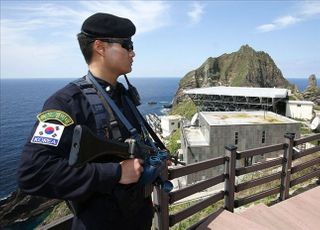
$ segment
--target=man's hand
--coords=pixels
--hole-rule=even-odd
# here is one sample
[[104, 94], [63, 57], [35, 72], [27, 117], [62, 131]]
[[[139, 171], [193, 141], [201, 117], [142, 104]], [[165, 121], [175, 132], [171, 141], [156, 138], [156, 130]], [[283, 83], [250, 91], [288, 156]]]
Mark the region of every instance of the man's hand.
[[135, 158], [136, 159], [123, 160], [125, 161], [120, 162], [122, 174], [121, 173], [121, 178], [119, 182], [121, 184], [129, 184], [134, 183], [138, 181], [140, 177], [142, 172], [143, 172], [143, 168], [142, 163], [143, 165], [143, 160]]

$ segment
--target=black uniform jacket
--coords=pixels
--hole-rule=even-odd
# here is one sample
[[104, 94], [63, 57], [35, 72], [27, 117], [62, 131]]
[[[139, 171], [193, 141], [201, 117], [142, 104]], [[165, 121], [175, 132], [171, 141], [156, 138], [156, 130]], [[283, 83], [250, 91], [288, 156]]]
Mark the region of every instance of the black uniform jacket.
[[[70, 201], [76, 212], [73, 222], [73, 229], [150, 229], [153, 215], [153, 210], [151, 198], [144, 198], [141, 187], [123, 186], [118, 183], [121, 177], [121, 167], [118, 162], [94, 163], [89, 163], [82, 167], [76, 168], [68, 166], [68, 160], [72, 139], [73, 129], [77, 124], [86, 125], [94, 132], [96, 131], [95, 121], [89, 104], [85, 97], [77, 86], [70, 83], [50, 97], [44, 104], [43, 111], [52, 110], [58, 110], [63, 111], [69, 115], [75, 124], [65, 127], [58, 146], [53, 146], [31, 143], [30, 141], [37, 127], [39, 122], [37, 121], [29, 138], [23, 150], [21, 163], [18, 173], [18, 183], [20, 188], [25, 192], [29, 194], [61, 199]], [[126, 93], [124, 88], [119, 82], [116, 87], [111, 90], [109, 94], [133, 126], [140, 130], [139, 126], [137, 121], [123, 99], [122, 95]], [[128, 132], [119, 121], [121, 134], [125, 138], [130, 137]], [[99, 79], [96, 80], [105, 88], [109, 84]], [[48, 121], [54, 123], [60, 123], [55, 121]]]

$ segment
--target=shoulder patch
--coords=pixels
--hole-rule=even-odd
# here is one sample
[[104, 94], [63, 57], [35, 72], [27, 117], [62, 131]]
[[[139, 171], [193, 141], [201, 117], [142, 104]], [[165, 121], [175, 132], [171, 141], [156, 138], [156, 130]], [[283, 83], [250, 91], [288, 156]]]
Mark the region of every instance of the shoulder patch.
[[70, 116], [66, 113], [62, 111], [58, 110], [47, 110], [37, 115], [38, 120], [41, 122], [45, 122], [50, 120], [54, 120], [58, 121], [63, 125], [66, 127], [71, 125], [75, 123], [74, 122]]
[[55, 124], [46, 122], [39, 122], [38, 126], [31, 140], [31, 144], [32, 143], [47, 145], [54, 146], [58, 146], [60, 140], [64, 129], [65, 127], [62, 125]]

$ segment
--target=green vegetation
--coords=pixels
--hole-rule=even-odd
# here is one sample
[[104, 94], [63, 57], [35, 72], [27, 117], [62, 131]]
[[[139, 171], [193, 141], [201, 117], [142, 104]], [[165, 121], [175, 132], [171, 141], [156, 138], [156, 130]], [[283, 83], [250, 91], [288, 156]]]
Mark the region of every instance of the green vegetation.
[[37, 228], [41, 228], [41, 226], [43, 226], [61, 218], [70, 214], [71, 214], [71, 212], [69, 208], [67, 206], [65, 202], [62, 202], [57, 205], [56, 205], [52, 211], [46, 218]]
[[305, 123], [301, 122], [300, 125], [301, 123], [300, 129], [300, 133], [301, 135], [305, 135], [309, 134], [309, 135], [313, 134], [311, 130]]
[[245, 69], [240, 69], [238, 73], [237, 73], [235, 78], [233, 80], [231, 84], [231, 86], [237, 87], [241, 87], [245, 85], [246, 80], [246, 76], [247, 72]]
[[181, 79], [179, 84], [180, 86], [184, 86], [188, 85], [188, 83], [192, 81], [194, 76], [193, 77], [193, 72], [195, 71], [190, 71], [186, 76]]
[[303, 100], [303, 98], [301, 94], [299, 93], [295, 93], [289, 96], [289, 100], [295, 100], [293, 101], [298, 100]]
[[316, 110], [320, 111], [320, 105], [314, 105], [314, 110]]
[[270, 116], [266, 116], [265, 119], [267, 121], [271, 123], [279, 123], [282, 122], [278, 119], [274, 117]]
[[183, 102], [180, 103], [172, 109], [171, 114], [175, 115], [179, 115], [178, 114], [185, 117], [190, 120], [192, 117], [197, 111], [197, 109], [194, 103], [190, 100]]
[[176, 153], [176, 152], [181, 146], [181, 144], [177, 142], [180, 141], [180, 131], [179, 129], [175, 131], [170, 135], [170, 136], [166, 145], [166, 146], [170, 152], [172, 154]]

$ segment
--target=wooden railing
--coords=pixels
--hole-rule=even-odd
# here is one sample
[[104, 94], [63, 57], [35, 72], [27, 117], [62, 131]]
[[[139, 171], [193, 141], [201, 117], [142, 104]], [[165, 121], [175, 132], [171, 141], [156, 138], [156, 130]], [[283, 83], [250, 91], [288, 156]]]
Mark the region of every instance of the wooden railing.
[[[320, 155], [309, 161], [292, 166], [293, 161], [316, 152], [320, 151], [319, 145], [298, 152], [294, 147], [307, 142], [315, 141], [320, 139], [320, 134], [318, 134], [294, 140], [294, 134], [286, 134], [284, 143], [253, 149], [238, 152], [236, 146], [226, 146], [224, 156], [168, 170], [167, 177], [170, 180], [208, 169], [224, 165], [225, 169], [224, 173], [178, 190], [171, 192], [167, 194], [158, 188], [154, 196], [156, 203], [155, 229], [166, 230], [170, 227], [206, 208], [211, 205], [223, 200], [224, 205], [214, 213], [209, 215], [188, 228], [195, 229], [202, 223], [209, 218], [221, 212], [221, 208], [232, 212], [236, 208], [261, 199], [275, 194], [279, 194], [279, 201], [286, 200], [289, 196], [289, 192], [290, 188], [309, 179], [316, 177], [320, 177]], [[223, 182], [224, 184], [224, 189], [196, 203], [185, 209], [173, 214], [169, 214], [169, 205], [184, 198]], [[283, 154], [274, 159], [244, 167], [236, 167], [236, 161], [246, 158], [265, 154], [277, 151], [283, 151]], [[281, 170], [265, 176], [235, 185], [235, 178], [247, 174], [270, 168], [277, 167]], [[236, 193], [276, 180], [280, 180], [280, 185], [242, 198], [235, 199]], [[313, 166], [319, 166], [315, 170], [297, 178], [292, 179], [291, 175]]]
[[[163, 178], [171, 180], [205, 170], [214, 168], [224, 166], [224, 173], [178, 190], [173, 191], [168, 194], [164, 192], [158, 187], [155, 188], [153, 197], [155, 209], [155, 229], [162, 230], [167, 230], [172, 226], [182, 221], [213, 204], [223, 200], [223, 204], [221, 208], [189, 227], [189, 229], [195, 229], [202, 223], [210, 217], [216, 216], [224, 209], [233, 212], [234, 208], [250, 203], [275, 194], [279, 194], [279, 201], [284, 200], [288, 198], [290, 188], [309, 179], [316, 177], [320, 177], [320, 155], [308, 161], [293, 166], [293, 161], [316, 152], [320, 151], [320, 134], [318, 134], [294, 140], [294, 134], [286, 134], [284, 143], [253, 149], [238, 152], [236, 146], [226, 146], [224, 156], [171, 169], [162, 173]], [[175, 202], [223, 182], [224, 184], [224, 189], [215, 193], [215, 194], [205, 198], [185, 209], [173, 214], [169, 214], [169, 206]], [[277, 151], [283, 151], [283, 155], [274, 159], [244, 167], [236, 167], [236, 162], [241, 159], [269, 153]], [[235, 181], [236, 177], [266, 169], [272, 168], [270, 167], [280, 167], [281, 171], [255, 179], [235, 185]], [[236, 199], [235, 196], [238, 192], [280, 179], [280, 185], [248, 196]], [[43, 227], [43, 229], [70, 229], [72, 215], [64, 219]], [[316, 146], [302, 151], [298, 151], [293, 147], [309, 142], [319, 140]], [[292, 179], [291, 175], [313, 166], [319, 166], [315, 170], [297, 178]]]

